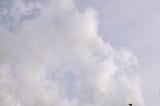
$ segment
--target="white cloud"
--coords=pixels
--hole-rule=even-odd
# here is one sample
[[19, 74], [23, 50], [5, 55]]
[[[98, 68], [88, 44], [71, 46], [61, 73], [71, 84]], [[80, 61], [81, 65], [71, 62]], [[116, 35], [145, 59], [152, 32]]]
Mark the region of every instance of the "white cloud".
[[40, 9], [41, 13], [40, 17], [34, 17], [31, 19], [24, 22], [22, 27], [15, 33], [8, 31], [10, 30], [5, 29], [3, 25], [0, 26], [0, 88], [0, 104], [3, 106], [71, 106], [116, 106], [117, 104], [121, 106], [126, 105], [130, 102], [134, 102], [135, 106], [143, 106], [143, 99], [139, 87], [139, 82], [137, 77], [133, 75], [129, 75], [126, 73], [121, 73], [121, 70], [127, 71], [127, 67], [134, 64], [137, 61], [133, 55], [126, 50], [117, 50], [113, 48], [108, 44], [103, 42], [103, 41], [98, 35], [98, 24], [95, 10], [88, 8], [85, 11], [81, 12], [77, 9], [71, 0], [52, 0], [44, 9], [43, 5]]

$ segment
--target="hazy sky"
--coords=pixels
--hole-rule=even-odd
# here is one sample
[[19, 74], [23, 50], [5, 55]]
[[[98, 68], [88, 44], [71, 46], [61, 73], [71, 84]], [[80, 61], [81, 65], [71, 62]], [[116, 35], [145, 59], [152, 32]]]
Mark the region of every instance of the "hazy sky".
[[76, 0], [77, 6], [78, 4], [80, 9], [87, 6], [91, 6], [97, 9], [99, 18], [99, 30], [100, 34], [104, 37], [107, 42], [108, 40], [110, 44], [115, 47], [125, 47], [132, 51], [133, 53], [138, 59], [139, 66], [138, 67], [138, 74], [140, 75], [141, 79], [141, 86], [143, 94], [143, 96], [145, 100], [145, 106], [159, 106], [160, 102], [160, 95], [158, 94], [160, 87], [160, 51], [159, 47], [160, 43], [160, 29], [159, 31], [160, 25], [160, 1], [158, 0], [134, 0], [130, 1], [126, 0]]
[[157, 0], [133, 0], [135, 1], [120, 0], [66, 0], [0, 0], [0, 105], [5, 106], [88, 106], [118, 106], [127, 106], [128, 103], [132, 103], [136, 106], [159, 106], [160, 102], [159, 101], [160, 97], [159, 92], [160, 85], [158, 81], [160, 80], [159, 64], [160, 62], [159, 38], [160, 16], [159, 14], [160, 10], [160, 2]]

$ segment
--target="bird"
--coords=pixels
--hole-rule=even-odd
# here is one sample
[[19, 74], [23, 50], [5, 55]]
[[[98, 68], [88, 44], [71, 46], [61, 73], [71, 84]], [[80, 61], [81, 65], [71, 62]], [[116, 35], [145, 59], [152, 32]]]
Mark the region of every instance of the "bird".
[[130, 104], [127, 105], [132, 106], [131, 102]]

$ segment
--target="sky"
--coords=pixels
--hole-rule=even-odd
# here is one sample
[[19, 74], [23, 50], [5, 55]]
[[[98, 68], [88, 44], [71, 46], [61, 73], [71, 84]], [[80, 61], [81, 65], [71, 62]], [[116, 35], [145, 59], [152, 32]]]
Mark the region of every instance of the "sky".
[[137, 57], [138, 61], [138, 68], [137, 68], [139, 76], [141, 77], [141, 87], [145, 104], [145, 106], [159, 106], [160, 102], [159, 103], [160, 95], [158, 94], [160, 86], [159, 82], [160, 80], [160, 64], [159, 66], [160, 60], [160, 51], [159, 47], [160, 35], [159, 37], [160, 31], [159, 32], [160, 22], [160, 6], [159, 8], [160, 2], [157, 0], [134, 0], [130, 1], [126, 0], [86, 0], [77, 0], [76, 2], [80, 9], [87, 6], [91, 6], [95, 8], [98, 12], [99, 24], [99, 32], [104, 38], [107, 41], [114, 47], [124, 47], [130, 50]]
[[158, 47], [160, 38], [158, 35], [160, 22], [159, 19], [159, 11], [160, 9], [158, 0], [135, 0], [133, 1], [121, 0], [48, 0], [0, 0], [0, 104], [3, 106], [82, 106], [118, 106], [126, 106], [130, 103], [132, 103], [136, 106], [159, 106], [159, 94], [158, 94], [160, 85], [158, 82], [160, 78], [159, 65], [160, 51]]

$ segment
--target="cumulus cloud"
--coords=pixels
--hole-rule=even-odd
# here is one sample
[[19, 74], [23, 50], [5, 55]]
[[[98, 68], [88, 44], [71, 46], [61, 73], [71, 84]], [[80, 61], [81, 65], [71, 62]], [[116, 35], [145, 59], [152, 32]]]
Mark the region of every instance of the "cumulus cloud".
[[[23, 21], [20, 21], [21, 25], [14, 33], [9, 27], [6, 27], [6, 23], [0, 24], [0, 104], [3, 106], [115, 106], [117, 105], [124, 106], [131, 102], [132, 102], [137, 106], [143, 106], [143, 100], [139, 86], [139, 78], [136, 76], [127, 74], [128, 70], [132, 66], [137, 64], [137, 60], [130, 52], [125, 49], [119, 49], [119, 50], [112, 48], [109, 44], [99, 37], [98, 32], [97, 12], [91, 8], [87, 8], [83, 11], [79, 11], [72, 0], [54, 0], [45, 2], [41, 0], [36, 0], [36, 2], [29, 0], [29, 5], [35, 5], [39, 4], [38, 8], [39, 14], [35, 17], [33, 16], [29, 19], [24, 18], [22, 14], [31, 14], [34, 10], [32, 7], [27, 5], [28, 2], [16, 1], [12, 0], [13, 4], [12, 9], [13, 13], [9, 13], [4, 17], [20, 17], [13, 19], [18, 20], [23, 17]], [[8, 23], [12, 23], [14, 27], [16, 27], [17, 21], [13, 24], [13, 20], [8, 20]], [[8, 11], [8, 7], [4, 6], [2, 11]], [[4, 19], [0, 19], [1, 23]], [[1, 17], [5, 16], [1, 14]]]

